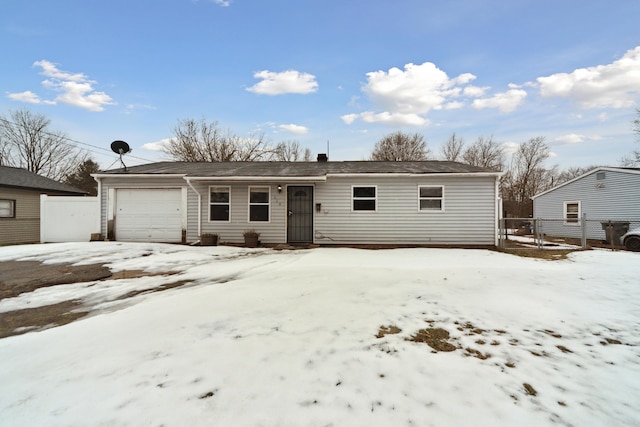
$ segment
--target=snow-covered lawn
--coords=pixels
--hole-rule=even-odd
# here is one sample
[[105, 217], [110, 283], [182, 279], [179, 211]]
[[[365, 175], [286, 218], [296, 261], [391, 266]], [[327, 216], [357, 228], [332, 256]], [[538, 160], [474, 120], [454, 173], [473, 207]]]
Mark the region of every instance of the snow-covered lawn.
[[[0, 313], [80, 297], [95, 310], [94, 314], [68, 325], [0, 340], [0, 426], [533, 426], [560, 425], [589, 426], [638, 426], [640, 417], [640, 254], [599, 250], [573, 253], [563, 261], [546, 261], [482, 250], [426, 249], [365, 250], [337, 248], [290, 251], [254, 250], [224, 247], [191, 247], [155, 244], [85, 243], [0, 247], [0, 261], [26, 259], [53, 262], [105, 263], [113, 270], [142, 269], [175, 274], [50, 287], [0, 301]], [[437, 352], [424, 343], [409, 341], [419, 330], [431, 328], [448, 330], [455, 352]], [[131, 289], [142, 289], [177, 280], [190, 280], [188, 286], [116, 300]], [[381, 327], [397, 326], [402, 332], [376, 337]]]

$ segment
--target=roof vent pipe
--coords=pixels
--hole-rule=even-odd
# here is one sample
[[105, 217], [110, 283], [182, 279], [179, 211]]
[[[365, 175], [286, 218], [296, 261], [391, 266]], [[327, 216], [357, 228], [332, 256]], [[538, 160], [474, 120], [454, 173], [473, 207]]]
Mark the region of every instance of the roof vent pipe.
[[328, 161], [328, 157], [327, 154], [323, 153], [321, 153], [317, 155], [317, 161], [320, 162], [326, 162]]

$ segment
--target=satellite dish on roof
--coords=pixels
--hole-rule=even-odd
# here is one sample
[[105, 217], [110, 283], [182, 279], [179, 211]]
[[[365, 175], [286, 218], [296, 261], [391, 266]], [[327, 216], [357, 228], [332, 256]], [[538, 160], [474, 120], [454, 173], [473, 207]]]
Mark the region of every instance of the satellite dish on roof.
[[124, 141], [118, 140], [111, 142], [111, 149], [117, 154], [123, 155], [131, 151], [130, 146]]
[[120, 161], [126, 173], [127, 169], [127, 168], [122, 159], [123, 155], [130, 152], [131, 150], [129, 144], [124, 141], [118, 140], [111, 142], [111, 148], [114, 153], [119, 154], [120, 158]]

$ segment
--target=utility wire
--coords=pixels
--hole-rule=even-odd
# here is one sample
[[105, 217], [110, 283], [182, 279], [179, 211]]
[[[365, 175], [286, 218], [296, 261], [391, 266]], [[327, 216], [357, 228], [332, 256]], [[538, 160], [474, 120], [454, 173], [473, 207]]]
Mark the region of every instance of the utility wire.
[[[110, 154], [114, 154], [112, 150], [90, 144], [73, 139], [64, 135], [60, 135], [45, 131], [41, 130], [39, 132], [50, 136], [57, 137], [61, 138], [66, 141], [62, 141], [64, 143], [75, 148], [81, 148], [69, 143], [72, 142], [78, 144], [84, 145], [99, 150], [104, 151]], [[136, 159], [152, 163], [155, 161], [132, 155], [128, 155], [127, 157]], [[11, 125], [25, 127], [19, 124], [3, 118], [0, 118], [0, 121], [4, 122]], [[92, 152], [91, 150], [85, 149], [90, 152]]]

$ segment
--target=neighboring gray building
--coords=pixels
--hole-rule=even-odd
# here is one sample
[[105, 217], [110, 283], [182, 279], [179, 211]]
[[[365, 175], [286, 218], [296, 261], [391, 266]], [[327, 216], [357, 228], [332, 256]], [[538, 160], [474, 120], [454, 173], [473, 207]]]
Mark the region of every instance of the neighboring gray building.
[[0, 166], [0, 245], [9, 244], [32, 243], [40, 241], [40, 195], [73, 195], [84, 196], [86, 192], [65, 184], [36, 174], [25, 169], [5, 166]]
[[349, 161], [341, 162], [230, 162], [208, 163], [162, 162], [103, 172], [93, 176], [99, 181], [102, 233], [113, 239], [127, 241], [197, 242], [202, 233], [217, 233], [223, 242], [243, 243], [243, 232], [252, 229], [260, 233], [261, 243], [464, 245], [489, 246], [497, 244], [497, 222], [499, 210], [498, 184], [500, 173], [458, 163], [441, 161], [393, 162]]
[[640, 168], [625, 168], [601, 167], [592, 170], [576, 178], [537, 195], [533, 197], [533, 212], [534, 218], [555, 219], [555, 221], [542, 221], [543, 233], [551, 236], [580, 238], [582, 234], [582, 219], [584, 213], [587, 217], [586, 231], [588, 239], [605, 240], [605, 233], [601, 223], [611, 221], [621, 223], [629, 223], [630, 228], [640, 224]]

